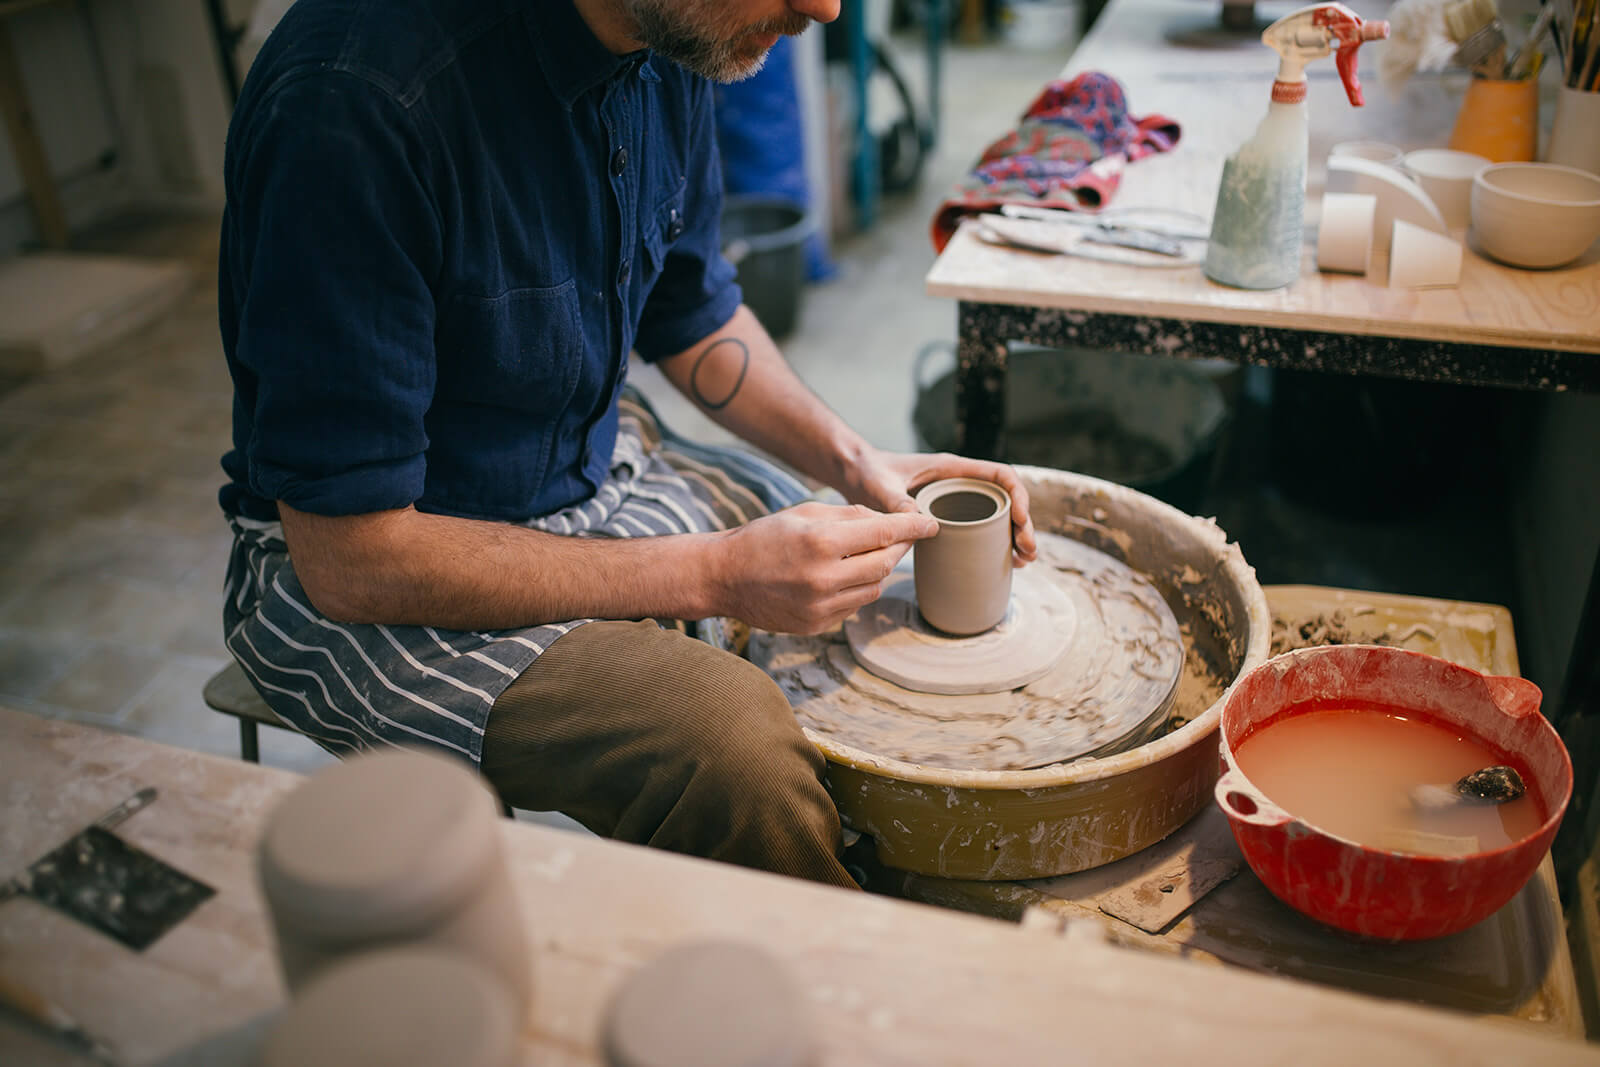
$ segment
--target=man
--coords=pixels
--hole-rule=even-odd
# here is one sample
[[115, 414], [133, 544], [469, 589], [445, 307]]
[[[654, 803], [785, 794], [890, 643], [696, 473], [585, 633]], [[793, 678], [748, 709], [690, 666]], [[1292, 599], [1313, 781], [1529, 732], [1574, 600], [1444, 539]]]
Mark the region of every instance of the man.
[[[738, 656], [649, 620], [738, 620], [773, 631], [821, 632], [872, 600], [909, 545], [937, 529], [912, 506], [907, 490], [939, 476], [968, 475], [999, 481], [1013, 493], [1018, 558], [1035, 552], [1026, 495], [1010, 468], [956, 457], [883, 454], [848, 428], [798, 381], [747, 308], [717, 247], [720, 184], [708, 79], [749, 75], [778, 37], [838, 14], [836, 0], [297, 0], [256, 59], [229, 129], [219, 315], [235, 391], [234, 439], [221, 500], [236, 533], [224, 614], [229, 646], [278, 715], [338, 754], [390, 743], [433, 745], [476, 764], [510, 805], [565, 812], [601, 834], [847, 886], [836, 812], [821, 783], [824, 766], [771, 679]], [[804, 501], [805, 488], [754, 455], [717, 453], [669, 438], [623, 383], [632, 349], [728, 429], [851, 501], [842, 507]]]

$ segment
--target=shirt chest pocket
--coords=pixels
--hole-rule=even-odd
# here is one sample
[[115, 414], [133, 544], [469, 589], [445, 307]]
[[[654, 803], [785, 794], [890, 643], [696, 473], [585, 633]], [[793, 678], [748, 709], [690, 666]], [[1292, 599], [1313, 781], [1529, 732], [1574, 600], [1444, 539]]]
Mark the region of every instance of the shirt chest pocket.
[[507, 408], [550, 419], [560, 415], [572, 401], [584, 364], [584, 347], [576, 281], [570, 280], [557, 286], [512, 289], [493, 297], [457, 294], [449, 300], [440, 319], [437, 338], [439, 399]]
[[664, 269], [667, 257], [686, 230], [685, 205], [685, 183], [680, 179], [672, 189], [643, 220], [643, 242], [649, 274], [646, 280], [646, 291]]

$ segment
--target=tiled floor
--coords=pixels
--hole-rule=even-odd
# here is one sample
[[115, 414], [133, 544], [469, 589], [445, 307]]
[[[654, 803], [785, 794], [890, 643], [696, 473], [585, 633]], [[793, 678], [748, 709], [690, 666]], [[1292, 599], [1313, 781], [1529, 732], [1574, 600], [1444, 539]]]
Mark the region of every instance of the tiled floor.
[[[79, 235], [83, 249], [183, 259], [194, 270], [195, 283], [173, 313], [133, 336], [0, 392], [0, 703], [44, 716], [74, 719], [212, 753], [238, 755], [235, 722], [206, 709], [199, 696], [205, 679], [227, 662], [220, 634], [220, 598], [228, 535], [214, 498], [222, 477], [217, 461], [227, 446], [231, 391], [218, 340], [215, 299], [216, 219], [135, 218]], [[1059, 69], [1065, 56], [991, 46], [952, 49], [947, 55], [945, 116], [939, 144], [916, 193], [885, 203], [877, 226], [836, 246], [837, 278], [806, 291], [798, 329], [783, 347], [802, 377], [874, 442], [887, 447], [911, 448], [912, 359], [923, 344], [954, 338], [954, 307], [922, 295], [921, 279], [934, 258], [926, 230], [936, 203], [987, 142], [1009, 127], [1040, 85]], [[261, 731], [262, 762], [307, 771], [330, 760], [311, 743], [278, 730]], [[705, 430], [693, 413], [667, 403], [668, 421], [685, 433]], [[919, 77], [922, 59], [913, 44], [905, 50], [908, 76]], [[662, 383], [647, 373], [639, 379], [654, 394]]]

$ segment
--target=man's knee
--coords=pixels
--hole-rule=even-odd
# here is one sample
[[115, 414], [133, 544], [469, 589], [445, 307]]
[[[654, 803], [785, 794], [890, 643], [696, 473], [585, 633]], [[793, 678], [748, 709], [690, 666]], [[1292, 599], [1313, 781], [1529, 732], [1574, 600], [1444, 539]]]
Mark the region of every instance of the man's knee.
[[782, 691], [770, 677], [748, 661], [652, 623], [596, 622], [581, 627], [557, 641], [497, 702], [484, 747], [486, 772], [524, 752], [531, 758], [570, 755], [616, 786], [640, 777], [691, 779], [701, 788], [722, 787], [746, 800], [797, 790], [814, 794], [824, 769], [823, 757], [805, 738]]

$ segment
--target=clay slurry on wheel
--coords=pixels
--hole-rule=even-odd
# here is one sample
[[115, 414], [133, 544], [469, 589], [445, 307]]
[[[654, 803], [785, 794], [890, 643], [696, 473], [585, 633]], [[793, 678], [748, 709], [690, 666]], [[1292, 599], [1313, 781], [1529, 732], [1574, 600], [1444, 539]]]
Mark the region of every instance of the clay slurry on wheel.
[[[1038, 562], [1018, 572], [1011, 616], [991, 631], [972, 638], [952, 638], [919, 624], [908, 579], [892, 581], [882, 598], [845, 623], [845, 640], [822, 643], [778, 636], [766, 667], [789, 693], [801, 725], [865, 753], [929, 766], [962, 770], [1018, 770], [1118, 752], [1145, 742], [1165, 720], [1175, 697], [1185, 655], [1182, 634], [1170, 608], [1147, 578], [1107, 554], [1071, 538], [1041, 532]], [[1043, 672], [1031, 680], [1006, 677], [1019, 666], [1013, 654], [1026, 647], [1030, 628], [1036, 638], [1067, 639]], [[1003, 684], [998, 692], [950, 689], [986, 674]]]

